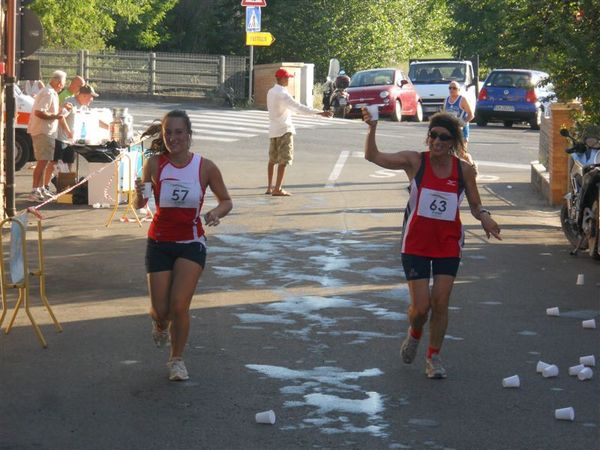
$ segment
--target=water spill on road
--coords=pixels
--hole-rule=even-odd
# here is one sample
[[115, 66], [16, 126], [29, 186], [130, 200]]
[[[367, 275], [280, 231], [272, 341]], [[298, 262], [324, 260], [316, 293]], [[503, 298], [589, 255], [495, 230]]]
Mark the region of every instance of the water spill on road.
[[[383, 419], [384, 405], [383, 395], [372, 391], [363, 392], [360, 386], [354, 383], [366, 377], [375, 377], [383, 374], [382, 370], [375, 368], [369, 369], [359, 372], [350, 372], [337, 367], [326, 366], [305, 370], [296, 370], [278, 366], [249, 364], [245, 367], [272, 378], [294, 383], [283, 387], [279, 390], [283, 395], [293, 397], [282, 405], [287, 408], [307, 408], [311, 411], [303, 421], [303, 426], [310, 425], [317, 427], [322, 433], [333, 434], [349, 432], [354, 433], [367, 433], [377, 437], [386, 437], [388, 425]], [[285, 429], [296, 429], [292, 425]], [[340, 413], [349, 415], [340, 417]]]

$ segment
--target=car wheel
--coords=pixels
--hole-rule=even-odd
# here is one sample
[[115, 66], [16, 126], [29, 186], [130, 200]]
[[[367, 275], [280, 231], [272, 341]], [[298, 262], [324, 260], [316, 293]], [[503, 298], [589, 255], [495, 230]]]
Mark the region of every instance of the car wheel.
[[476, 115], [476, 123], [478, 126], [483, 127], [487, 126], [488, 122], [488, 120], [487, 119], [483, 117], [478, 115], [477, 117]]
[[32, 145], [30, 138], [26, 135], [18, 133], [15, 133], [15, 171], [17, 171], [24, 167], [29, 160], [33, 150]]
[[396, 100], [394, 110], [391, 116], [391, 120], [393, 121], [400, 122], [402, 119], [402, 106], [399, 100]]
[[530, 122], [530, 128], [533, 130], [539, 130], [540, 128], [542, 116], [542, 111], [539, 107], [538, 109], [537, 107], [535, 115], [533, 117]]
[[421, 102], [418, 102], [417, 104], [416, 113], [413, 117], [413, 120], [416, 122], [422, 122], [424, 118], [423, 109]]
[[513, 121], [504, 121], [503, 124], [505, 128], [511, 128], [513, 125]]

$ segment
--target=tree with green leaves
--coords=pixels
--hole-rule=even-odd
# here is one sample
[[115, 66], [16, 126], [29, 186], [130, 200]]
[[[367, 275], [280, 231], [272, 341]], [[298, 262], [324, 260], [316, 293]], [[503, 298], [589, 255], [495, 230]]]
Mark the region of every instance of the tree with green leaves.
[[[449, 19], [444, 0], [280, 0], [268, 2], [267, 8], [262, 8], [262, 30], [271, 32], [277, 40], [271, 47], [255, 47], [255, 63], [269, 63], [279, 61], [295, 61], [315, 63], [317, 78], [325, 76], [329, 59], [334, 57], [340, 60], [344, 69], [350, 73], [356, 70], [388, 65], [395, 65], [411, 57], [423, 56], [432, 52], [447, 51], [442, 30], [446, 29]], [[168, 16], [169, 24], [184, 24], [177, 33], [171, 26], [174, 39], [160, 47], [165, 49], [220, 54], [248, 54], [248, 49], [245, 45], [245, 8], [241, 7], [239, 0], [205, 0], [201, 8], [191, 0], [181, 0]]]
[[168, 37], [160, 25], [166, 13], [179, 0], [36, 0], [31, 7], [40, 17], [44, 30], [44, 48], [101, 50], [109, 47], [133, 49], [152, 48]]
[[459, 53], [479, 53], [482, 65], [540, 69], [549, 72], [559, 100], [566, 101], [581, 97], [588, 119], [600, 124], [600, 79], [598, 72], [600, 57], [600, 41], [598, 34], [600, 27], [600, 11], [597, 0], [478, 0], [475, 4], [470, 0], [454, 0], [449, 6], [454, 23], [447, 29], [448, 41]]
[[409, 58], [447, 50], [442, 32], [448, 19], [444, 2], [435, 0], [376, 0], [367, 2], [360, 0], [291, 0], [271, 3], [263, 13], [263, 28], [274, 34], [277, 40], [274, 45], [258, 52], [258, 61], [301, 61], [316, 63], [317, 77], [324, 77], [329, 59], [333, 57], [339, 59], [342, 66], [348, 73], [363, 69], [386, 66], [396, 66]]

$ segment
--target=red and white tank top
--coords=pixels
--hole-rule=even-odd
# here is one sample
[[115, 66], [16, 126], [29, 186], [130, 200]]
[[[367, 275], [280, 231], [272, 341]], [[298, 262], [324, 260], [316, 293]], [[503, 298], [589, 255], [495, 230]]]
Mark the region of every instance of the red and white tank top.
[[160, 155], [157, 182], [154, 186], [156, 209], [148, 234], [149, 238], [159, 241], [168, 242], [205, 242], [204, 231], [201, 220], [201, 209], [204, 199], [205, 189], [202, 189], [200, 173], [202, 162], [202, 156], [193, 153], [191, 160], [186, 165], [179, 167], [173, 164], [166, 155]]
[[422, 152], [421, 157], [421, 164], [415, 177], [411, 182], [409, 199], [404, 218], [402, 248], [402, 253], [437, 258], [460, 257], [464, 236], [459, 213], [459, 207], [464, 197], [464, 184], [460, 160], [456, 157], [452, 157], [452, 169], [449, 178], [439, 178], [434, 174], [430, 160], [430, 152]]

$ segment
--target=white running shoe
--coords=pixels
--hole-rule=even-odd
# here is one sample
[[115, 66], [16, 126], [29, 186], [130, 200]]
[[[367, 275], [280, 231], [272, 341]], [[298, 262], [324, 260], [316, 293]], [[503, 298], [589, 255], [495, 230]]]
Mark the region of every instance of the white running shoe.
[[33, 191], [28, 195], [28, 200], [34, 202], [41, 202], [45, 201], [45, 197], [38, 188], [38, 189], [31, 190]]
[[405, 339], [401, 345], [401, 356], [404, 363], [408, 364], [412, 363], [416, 356], [418, 347], [420, 340], [416, 339], [410, 335], [410, 330], [409, 330]]
[[40, 189], [40, 193], [46, 198], [44, 199], [49, 199], [54, 198], [54, 194], [47, 188], [46, 187], [42, 187], [38, 189]]
[[169, 380], [174, 381], [184, 381], [190, 379], [184, 362], [181, 358], [173, 358], [166, 364], [169, 369]]
[[431, 358], [426, 358], [426, 374], [428, 378], [433, 379], [443, 379], [447, 377], [446, 371], [442, 364], [441, 357], [437, 354], [433, 354]]
[[152, 336], [156, 346], [160, 348], [166, 345], [170, 340], [170, 334], [168, 329], [161, 330], [158, 326], [157, 322], [153, 320], [152, 322], [153, 326], [152, 331]]

